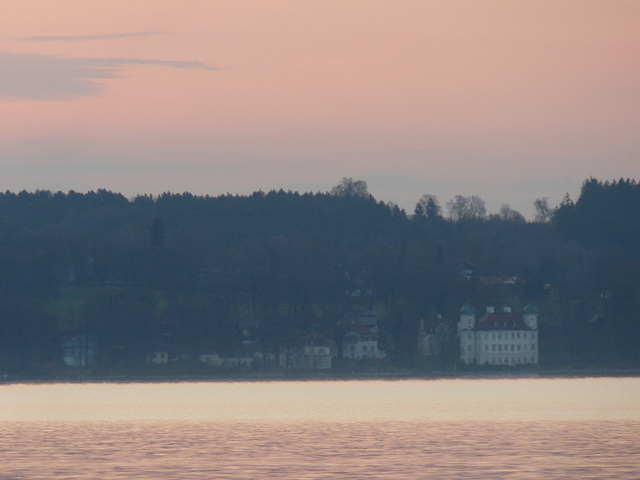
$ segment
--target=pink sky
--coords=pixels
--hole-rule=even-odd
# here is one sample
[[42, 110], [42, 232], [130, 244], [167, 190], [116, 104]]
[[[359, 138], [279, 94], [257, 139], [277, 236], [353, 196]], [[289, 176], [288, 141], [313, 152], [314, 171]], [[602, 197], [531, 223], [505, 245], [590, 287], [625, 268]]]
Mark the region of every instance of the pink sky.
[[640, 1], [348, 1], [270, 1], [158, 0], [114, 2], [6, 0], [0, 24], [0, 190], [44, 189], [85, 191], [102, 187], [127, 194], [190, 191], [197, 194], [248, 193], [258, 189], [328, 190], [346, 176], [366, 180], [376, 199], [395, 202], [410, 212], [422, 193], [437, 194], [442, 204], [457, 194], [479, 194], [494, 212], [505, 202], [530, 217], [535, 197], [549, 197], [553, 206], [568, 192], [577, 195], [581, 181], [590, 176], [605, 179], [640, 176]]

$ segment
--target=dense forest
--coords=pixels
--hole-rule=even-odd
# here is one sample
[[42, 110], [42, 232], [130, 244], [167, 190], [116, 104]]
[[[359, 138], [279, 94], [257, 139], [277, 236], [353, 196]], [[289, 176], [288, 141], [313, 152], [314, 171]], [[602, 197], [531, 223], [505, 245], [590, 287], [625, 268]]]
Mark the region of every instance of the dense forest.
[[[62, 344], [73, 332], [87, 332], [98, 339], [99, 355], [91, 370], [95, 375], [146, 371], [148, 354], [160, 342], [190, 358], [206, 350], [237, 356], [251, 338], [265, 355], [315, 332], [340, 343], [340, 331], [360, 312], [374, 312], [378, 319], [378, 343], [387, 352], [386, 368], [417, 368], [417, 337], [420, 319], [431, 329], [440, 318], [454, 325], [461, 306], [468, 302], [478, 306], [508, 304], [518, 309], [532, 302], [540, 312], [540, 368], [629, 367], [640, 366], [640, 186], [634, 180], [602, 181], [588, 178], [575, 202], [567, 195], [558, 208], [550, 208], [545, 198], [535, 200], [536, 220], [531, 222], [505, 204], [498, 213], [488, 215], [481, 197], [459, 195], [442, 206], [438, 198], [425, 194], [410, 213], [372, 198], [365, 182], [347, 178], [327, 193], [259, 192], [248, 195], [195, 196], [188, 193], [130, 198], [105, 190], [87, 193], [38, 191], [0, 194], [0, 375], [51, 376], [63, 373]], [[515, 280], [508, 287], [489, 285], [477, 279], [507, 276]]]

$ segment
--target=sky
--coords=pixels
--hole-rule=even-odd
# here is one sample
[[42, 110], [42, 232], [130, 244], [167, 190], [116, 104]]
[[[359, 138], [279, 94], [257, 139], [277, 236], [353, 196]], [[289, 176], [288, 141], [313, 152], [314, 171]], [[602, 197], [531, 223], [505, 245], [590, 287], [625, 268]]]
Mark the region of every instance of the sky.
[[3, 0], [0, 21], [0, 190], [86, 191], [104, 188], [129, 196], [188, 191], [197, 195], [246, 194], [259, 190], [328, 191], [344, 177], [365, 180], [376, 199], [397, 204], [411, 213], [422, 194], [435, 194], [443, 206], [456, 195], [479, 195], [495, 213], [505, 202], [531, 219], [534, 199], [547, 197], [552, 207], [568, 192], [575, 200], [584, 179], [640, 178], [640, 1], [547, 0], [415, 0], [265, 0], [167, 0], [57, 1]]

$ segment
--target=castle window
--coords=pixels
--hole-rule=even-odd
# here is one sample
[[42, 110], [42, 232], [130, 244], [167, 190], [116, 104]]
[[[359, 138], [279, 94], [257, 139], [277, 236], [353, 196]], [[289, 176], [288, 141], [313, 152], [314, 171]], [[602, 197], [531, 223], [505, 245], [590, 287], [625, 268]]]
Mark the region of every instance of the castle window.
[[514, 339], [515, 337], [515, 332], [511, 332], [511, 339]]

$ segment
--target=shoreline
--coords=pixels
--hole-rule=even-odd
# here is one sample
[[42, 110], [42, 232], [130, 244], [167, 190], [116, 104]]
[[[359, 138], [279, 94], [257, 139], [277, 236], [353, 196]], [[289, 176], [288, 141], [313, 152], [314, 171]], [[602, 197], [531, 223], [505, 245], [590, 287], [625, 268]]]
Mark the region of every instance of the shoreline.
[[328, 381], [425, 380], [438, 380], [511, 379], [538, 378], [542, 379], [561, 378], [569, 378], [640, 377], [640, 368], [608, 368], [574, 369], [560, 368], [558, 369], [542, 369], [527, 371], [503, 371], [471, 372], [467, 371], [449, 372], [416, 372], [402, 371], [383, 373], [378, 372], [374, 373], [361, 372], [341, 373], [343, 372], [290, 375], [279, 373], [268, 374], [262, 373], [253, 373], [230, 375], [183, 374], [179, 375], [81, 375], [70, 377], [37, 378], [31, 377], [10, 377], [0, 378], [0, 385], [22, 384], [87, 383], [114, 383], [118, 384], [137, 383], [171, 383], [232, 382], [283, 382]]

